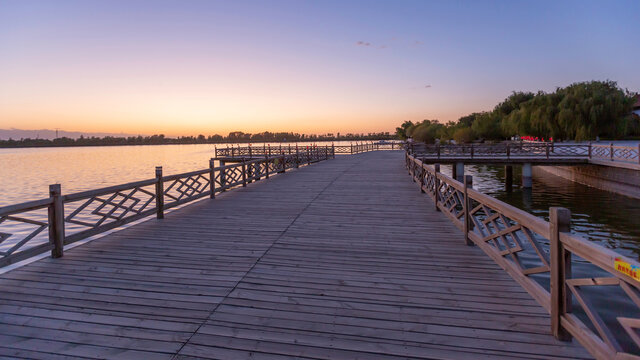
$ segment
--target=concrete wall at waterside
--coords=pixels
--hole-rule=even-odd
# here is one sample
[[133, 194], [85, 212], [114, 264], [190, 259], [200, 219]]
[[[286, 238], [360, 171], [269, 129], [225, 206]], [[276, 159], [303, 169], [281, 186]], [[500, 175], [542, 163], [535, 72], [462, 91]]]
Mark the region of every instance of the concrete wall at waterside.
[[581, 165], [577, 166], [533, 166], [534, 174], [540, 171], [558, 176], [578, 183], [631, 197], [640, 199], [640, 170], [617, 167], [613, 167], [598, 165]]

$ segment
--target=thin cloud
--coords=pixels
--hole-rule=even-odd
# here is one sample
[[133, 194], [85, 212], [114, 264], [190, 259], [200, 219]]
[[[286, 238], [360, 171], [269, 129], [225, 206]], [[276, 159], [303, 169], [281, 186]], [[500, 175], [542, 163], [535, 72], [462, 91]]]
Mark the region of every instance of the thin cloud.
[[[389, 43], [376, 44], [366, 41], [361, 40], [354, 43], [356, 46], [369, 47], [380, 49], [386, 49], [390, 47]], [[411, 41], [404, 41], [399, 45], [402, 47], [418, 47], [424, 44], [422, 41], [416, 40]], [[394, 36], [390, 41], [390, 43], [395, 43], [400, 40]]]
[[430, 88], [433, 86], [430, 84], [428, 84], [423, 87], [425, 88]]
[[380, 49], [384, 49], [388, 48], [388, 45], [384, 44], [379, 45], [370, 43], [371, 42], [363, 41], [357, 41], [355, 44], [356, 46], [369, 47]]

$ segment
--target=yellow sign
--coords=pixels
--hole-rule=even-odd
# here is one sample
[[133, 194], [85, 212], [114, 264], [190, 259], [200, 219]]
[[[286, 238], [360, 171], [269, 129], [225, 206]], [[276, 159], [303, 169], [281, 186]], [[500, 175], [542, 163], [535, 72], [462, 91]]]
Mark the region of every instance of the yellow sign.
[[620, 258], [615, 258], [614, 265], [614, 267], [617, 271], [627, 275], [630, 277], [634, 278], [635, 280], [640, 281], [640, 267], [633, 265], [630, 264], [624, 261]]

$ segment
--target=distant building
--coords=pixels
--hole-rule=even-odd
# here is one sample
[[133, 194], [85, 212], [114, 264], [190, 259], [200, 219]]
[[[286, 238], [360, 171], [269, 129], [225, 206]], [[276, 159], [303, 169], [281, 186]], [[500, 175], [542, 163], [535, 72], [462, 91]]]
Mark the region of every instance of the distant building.
[[637, 95], [636, 97], [636, 101], [633, 106], [632, 112], [637, 115], [640, 116], [640, 95]]

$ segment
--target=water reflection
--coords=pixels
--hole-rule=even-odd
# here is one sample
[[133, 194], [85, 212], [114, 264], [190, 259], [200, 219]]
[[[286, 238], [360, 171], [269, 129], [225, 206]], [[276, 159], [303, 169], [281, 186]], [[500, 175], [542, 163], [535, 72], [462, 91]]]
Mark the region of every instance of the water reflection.
[[[64, 194], [147, 179], [155, 177], [155, 166], [163, 166], [163, 172], [167, 175], [208, 168], [209, 159], [214, 156], [215, 144], [199, 144], [195, 145], [161, 145], [42, 148], [0, 149], [0, 207], [12, 204], [48, 197], [48, 184], [60, 183]], [[316, 142], [318, 146], [331, 145], [331, 142]], [[347, 145], [352, 142], [335, 142], [336, 146], [343, 143]], [[277, 148], [280, 144], [272, 144], [272, 148]], [[309, 143], [299, 143], [301, 147]], [[228, 145], [216, 145], [223, 148]], [[259, 143], [254, 146], [263, 146]]]

